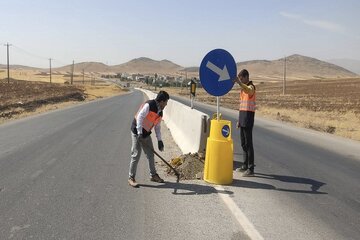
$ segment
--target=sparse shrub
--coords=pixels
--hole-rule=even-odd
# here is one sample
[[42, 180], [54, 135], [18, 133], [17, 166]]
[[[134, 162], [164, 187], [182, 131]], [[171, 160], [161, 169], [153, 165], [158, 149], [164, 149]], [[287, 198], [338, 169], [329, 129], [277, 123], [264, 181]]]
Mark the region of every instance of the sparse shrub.
[[334, 134], [336, 129], [336, 127], [332, 126], [327, 126], [326, 131], [327, 133]]

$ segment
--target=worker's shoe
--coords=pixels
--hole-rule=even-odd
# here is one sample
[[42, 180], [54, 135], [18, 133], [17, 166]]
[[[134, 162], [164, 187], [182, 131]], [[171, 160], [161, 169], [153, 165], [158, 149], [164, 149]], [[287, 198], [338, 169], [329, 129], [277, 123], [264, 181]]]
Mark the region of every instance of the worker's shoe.
[[240, 168], [236, 168], [236, 170], [234, 171], [240, 172], [244, 172], [248, 170], [248, 167], [244, 165], [243, 164]]
[[165, 181], [161, 178], [160, 178], [158, 174], [154, 174], [156, 175], [151, 176], [150, 181], [161, 183], [162, 183]]
[[139, 185], [135, 180], [135, 178], [131, 177], [129, 177], [128, 181], [129, 185], [136, 188], [137, 187], [139, 187]]
[[241, 176], [246, 177], [250, 177], [254, 176], [254, 170], [248, 169], [243, 173], [243, 175]]

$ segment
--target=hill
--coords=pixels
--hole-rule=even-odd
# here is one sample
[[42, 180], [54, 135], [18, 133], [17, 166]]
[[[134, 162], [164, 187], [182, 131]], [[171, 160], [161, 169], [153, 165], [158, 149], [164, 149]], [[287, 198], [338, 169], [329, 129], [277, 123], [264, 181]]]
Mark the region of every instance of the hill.
[[159, 61], [148, 58], [142, 57], [141, 58], [137, 58], [123, 64], [112, 66], [111, 69], [114, 72], [140, 73], [144, 74], [149, 73], [173, 74], [183, 68], [183, 67], [172, 62], [168, 60], [163, 60]]
[[[42, 70], [39, 68], [26, 66], [20, 65], [10, 65], [10, 67], [9, 65], [10, 69], [17, 70], [35, 70], [33, 71]], [[0, 69], [7, 69], [7, 65], [3, 64], [0, 64]]]
[[[286, 57], [286, 75], [288, 79], [310, 79], [333, 78], [348, 78], [357, 77], [357, 74], [337, 65], [309, 57], [296, 54]], [[251, 77], [265, 80], [268, 79], [282, 79], [284, 72], [284, 58], [274, 60], [254, 60], [250, 61], [238, 62], [237, 65], [238, 73], [241, 69], [245, 69], [249, 70]], [[192, 72], [199, 71], [199, 67], [189, 67], [185, 68], [188, 72]]]
[[[107, 72], [111, 71], [111, 67], [105, 64], [98, 62], [81, 62], [83, 63], [78, 63], [74, 64], [74, 72], [82, 72], [83, 70], [86, 72]], [[54, 68], [54, 71], [65, 72], [70, 72], [71, 70], [72, 65], [71, 64], [58, 68]]]
[[329, 59], [331, 60], [326, 60], [329, 62], [347, 69], [355, 73], [360, 75], [360, 60], [348, 59]]
[[187, 72], [192, 73], [197, 72], [198, 74], [199, 70], [199, 67], [187, 67], [180, 70], [182, 72]]
[[[184, 68], [172, 62], [167, 60], [163, 60], [159, 61], [148, 58], [142, 57], [141, 58], [137, 58], [125, 63], [117, 65], [111, 66], [98, 62], [88, 62], [78, 63], [74, 64], [74, 72], [80, 72], [84, 70], [86, 72], [109, 73], [121, 73], [125, 72], [130, 73], [140, 73], [144, 74], [149, 73], [172, 74]], [[68, 65], [60, 68], [55, 68], [54, 71], [65, 72], [70, 72], [72, 65]]]
[[[336, 65], [323, 61], [317, 59], [296, 54], [286, 57], [286, 74], [287, 78], [292, 79], [305, 79], [328, 78], [344, 78], [357, 77], [356, 74], [346, 69]], [[241, 62], [237, 63], [238, 72], [239, 71], [244, 68], [249, 70], [250, 74], [253, 73], [253, 77], [258, 78], [264, 78], [279, 79], [283, 78], [284, 68], [284, 58], [273, 60], [274, 61], [262, 60], [249, 61]]]
[[[155, 74], [153, 73], [172, 75], [179, 75], [191, 77], [198, 77], [199, 70], [199, 66], [187, 67], [185, 68], [168, 60], [163, 60], [159, 61], [143, 57], [141, 57], [122, 64], [111, 66], [98, 62], [90, 62], [76, 63], [73, 71], [78, 73], [84, 71], [87, 73], [91, 72], [100, 73], [128, 73]], [[286, 57], [286, 71], [288, 79], [311, 79], [334, 78], [347, 78], [358, 77], [357, 74], [337, 65], [309, 57], [296, 54]], [[259, 79], [263, 80], [270, 79], [282, 79], [284, 71], [284, 58], [274, 60], [256, 60], [240, 62], [237, 63], [238, 72], [239, 71], [244, 68], [249, 70], [252, 79]], [[35, 70], [47, 72], [49, 70], [16, 65], [11, 65], [11, 69]], [[63, 67], [53, 69], [53, 72], [71, 72], [71, 64]], [[0, 65], [0, 69], [6, 69], [6, 65]]]

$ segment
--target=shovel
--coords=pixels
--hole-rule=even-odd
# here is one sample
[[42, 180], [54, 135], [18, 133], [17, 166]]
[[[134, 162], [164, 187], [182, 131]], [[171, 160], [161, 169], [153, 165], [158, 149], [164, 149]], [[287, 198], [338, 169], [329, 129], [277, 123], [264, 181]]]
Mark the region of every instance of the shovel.
[[180, 175], [176, 169], [174, 168], [163, 158], [153, 149], [152, 148], [153, 153], [163, 161], [175, 174], [177, 178], [177, 184], [179, 181]]
[[[152, 152], [166, 164], [175, 174], [177, 178], [176, 183], [180, 183], [179, 182], [180, 175], [178, 171], [173, 167], [162, 157], [152, 148], [145, 143], [143, 141], [143, 144], [145, 147], [150, 148]], [[172, 193], [176, 194], [177, 190], [178, 189], [174, 188], [174, 192]]]

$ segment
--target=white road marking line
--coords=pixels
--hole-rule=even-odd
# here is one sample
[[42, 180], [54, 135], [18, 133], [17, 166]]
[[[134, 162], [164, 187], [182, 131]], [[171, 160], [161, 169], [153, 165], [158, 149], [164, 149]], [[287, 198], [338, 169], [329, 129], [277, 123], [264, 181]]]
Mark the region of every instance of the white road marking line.
[[253, 240], [264, 240], [264, 239], [254, 226], [245, 215], [232, 199], [230, 197], [228, 194], [220, 193], [223, 191], [227, 191], [221, 186], [218, 185], [213, 187], [217, 190], [221, 192], [217, 193], [219, 194], [221, 198], [234, 216], [238, 222], [242, 227], [248, 236]]

